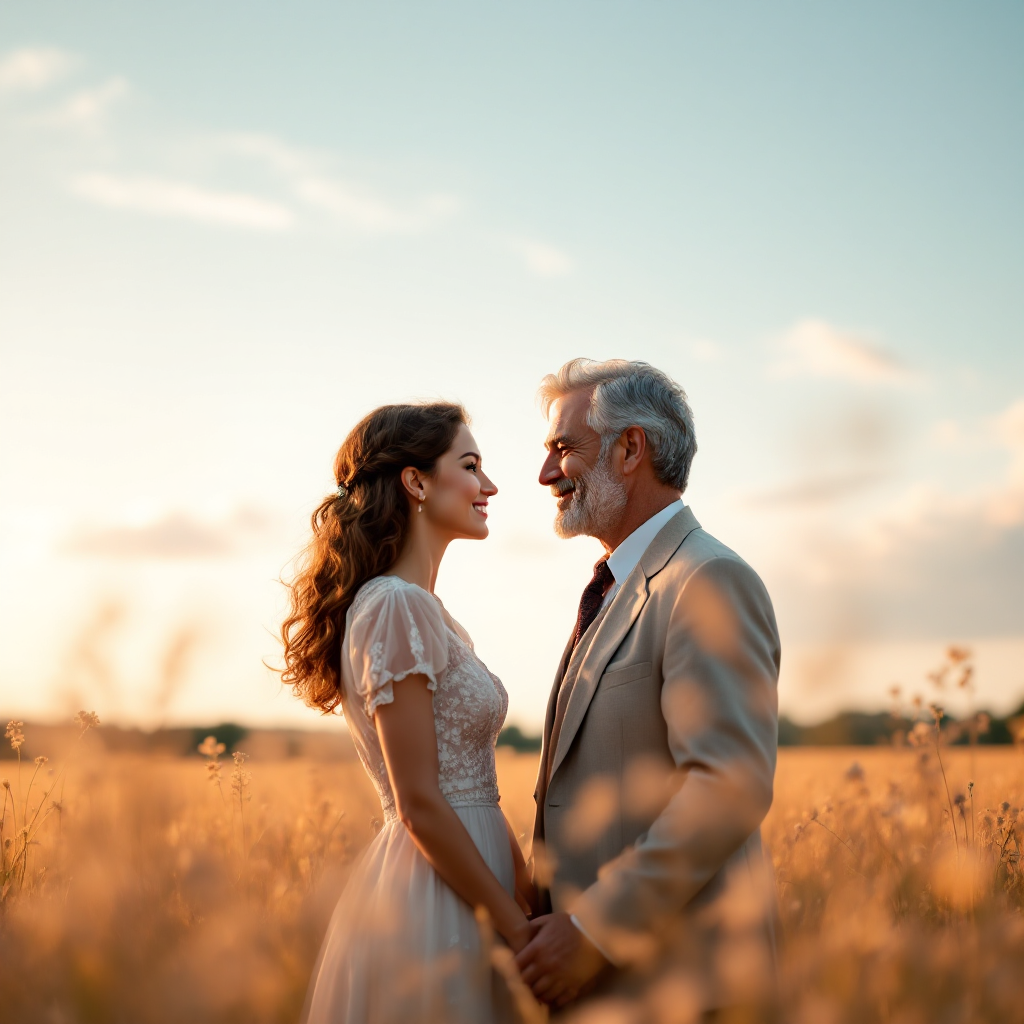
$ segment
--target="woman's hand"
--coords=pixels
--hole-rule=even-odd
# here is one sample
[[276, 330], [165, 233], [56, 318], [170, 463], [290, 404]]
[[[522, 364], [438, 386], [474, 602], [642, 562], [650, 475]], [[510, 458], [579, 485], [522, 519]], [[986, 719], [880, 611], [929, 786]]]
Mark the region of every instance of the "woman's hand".
[[533, 881], [518, 840], [510, 823], [506, 817], [506, 826], [513, 858], [515, 873], [515, 900], [527, 916], [535, 916], [539, 911], [539, 898], [537, 889]]
[[534, 934], [534, 930], [530, 922], [525, 921], [506, 937], [506, 941], [514, 955], [518, 955], [528, 945]]

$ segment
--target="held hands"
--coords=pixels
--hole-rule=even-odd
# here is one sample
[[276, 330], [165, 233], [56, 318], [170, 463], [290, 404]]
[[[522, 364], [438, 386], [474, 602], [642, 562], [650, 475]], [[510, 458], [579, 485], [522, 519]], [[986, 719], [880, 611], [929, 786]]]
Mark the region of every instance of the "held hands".
[[572, 922], [568, 914], [559, 912], [537, 918], [530, 922], [531, 937], [529, 943], [517, 953], [516, 960], [523, 980], [532, 990], [537, 999], [561, 1008], [587, 989], [609, 962]]

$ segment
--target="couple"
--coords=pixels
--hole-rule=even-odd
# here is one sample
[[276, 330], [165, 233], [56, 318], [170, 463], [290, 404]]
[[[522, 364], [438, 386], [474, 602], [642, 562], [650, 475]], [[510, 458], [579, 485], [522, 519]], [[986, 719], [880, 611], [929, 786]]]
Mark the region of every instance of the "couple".
[[[537, 999], [570, 1016], [603, 998], [644, 1010], [629, 1020], [688, 1020], [761, 999], [774, 972], [773, 891], [758, 831], [771, 803], [776, 752], [779, 642], [772, 606], [761, 580], [739, 556], [703, 531], [682, 498], [696, 446], [691, 412], [681, 387], [646, 362], [575, 360], [544, 379], [540, 390], [550, 426], [539, 480], [557, 499], [555, 527], [560, 536], [593, 535], [606, 549], [583, 593], [547, 708], [530, 867], [500, 807], [493, 750], [507, 710], [507, 694], [432, 589], [449, 541], [487, 537], [487, 500], [496, 494], [461, 406], [440, 403], [386, 406], [371, 413], [348, 435], [335, 460], [338, 489], [318, 506], [305, 565], [291, 584], [292, 611], [284, 626], [286, 680], [307, 703], [326, 712], [342, 707], [362, 764], [379, 792], [385, 825], [356, 866], [332, 918], [309, 989], [304, 1018], [308, 1024], [480, 1023], [521, 1019], [508, 985], [491, 969], [481, 931], [481, 907]], [[480, 580], [482, 593], [503, 581]]]

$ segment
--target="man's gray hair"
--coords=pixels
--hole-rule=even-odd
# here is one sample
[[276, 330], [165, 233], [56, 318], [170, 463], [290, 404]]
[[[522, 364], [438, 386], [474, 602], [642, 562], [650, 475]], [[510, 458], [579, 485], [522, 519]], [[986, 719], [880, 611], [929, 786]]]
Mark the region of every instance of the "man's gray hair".
[[683, 389], [666, 374], [645, 362], [616, 359], [601, 361], [577, 358], [566, 363], [555, 373], [544, 376], [538, 393], [546, 416], [556, 399], [581, 390], [592, 390], [588, 423], [602, 438], [603, 443], [619, 435], [630, 426], [639, 426], [644, 430], [651, 452], [652, 465], [660, 481], [683, 492], [687, 485], [691, 463], [697, 450], [692, 412]]

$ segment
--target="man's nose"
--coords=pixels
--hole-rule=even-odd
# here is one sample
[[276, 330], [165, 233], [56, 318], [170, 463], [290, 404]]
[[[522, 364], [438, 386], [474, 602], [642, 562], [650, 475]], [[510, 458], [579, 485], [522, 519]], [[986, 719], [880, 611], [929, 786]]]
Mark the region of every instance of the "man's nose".
[[543, 486], [549, 486], [563, 476], [557, 453], [550, 452], [543, 463], [539, 477], [539, 483]]

